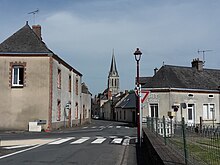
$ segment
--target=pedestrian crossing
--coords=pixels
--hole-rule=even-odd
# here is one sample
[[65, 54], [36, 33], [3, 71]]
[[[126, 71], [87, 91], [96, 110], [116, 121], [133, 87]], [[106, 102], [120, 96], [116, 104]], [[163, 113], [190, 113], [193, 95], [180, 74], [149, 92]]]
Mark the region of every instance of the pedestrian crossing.
[[131, 142], [132, 144], [137, 142], [137, 138], [135, 137], [131, 137], [127, 136], [123, 137], [111, 136], [108, 137], [77, 137], [79, 138], [74, 137], [70, 137], [62, 139], [58, 139], [50, 143], [47, 144], [49, 145], [53, 145], [62, 144], [68, 142], [72, 145], [78, 144], [82, 144], [87, 142], [91, 144], [101, 144], [107, 142], [105, 143], [112, 144], [129, 145]]
[[[84, 144], [84, 143], [93, 145], [96, 144], [96, 145], [101, 144], [108, 144], [115, 145], [113, 144], [119, 145], [128, 146], [128, 145], [137, 143], [137, 139], [136, 137], [122, 136], [124, 137], [112, 136], [104, 137], [98, 136], [100, 137], [70, 137], [60, 138], [54, 139], [49, 142], [43, 145], [52, 146], [56, 146], [64, 144], [73, 145], [77, 145]], [[22, 145], [8, 146], [2, 148], [6, 149], [12, 149], [29, 147], [35, 145], [40, 145], [35, 143], [36, 144], [24, 144]]]
[[87, 126], [81, 128], [84, 129], [102, 129], [106, 128], [111, 129], [115, 128], [118, 129], [130, 129], [130, 127], [126, 126], [113, 126], [109, 125], [111, 126], [89, 126], [91, 127]]

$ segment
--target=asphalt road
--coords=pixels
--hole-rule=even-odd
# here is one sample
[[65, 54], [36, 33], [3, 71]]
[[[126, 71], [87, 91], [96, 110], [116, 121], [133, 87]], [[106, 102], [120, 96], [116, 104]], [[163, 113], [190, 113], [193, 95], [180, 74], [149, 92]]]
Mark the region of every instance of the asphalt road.
[[60, 130], [49, 133], [30, 133], [26, 132], [14, 133], [0, 133], [1, 140], [0, 152], [5, 154], [0, 155], [0, 164], [5, 165], [51, 165], [49, 164], [58, 165], [66, 165], [70, 164], [75, 165], [136, 165], [138, 161], [136, 155], [136, 129], [125, 123], [109, 121], [93, 120], [91, 124], [77, 128]]

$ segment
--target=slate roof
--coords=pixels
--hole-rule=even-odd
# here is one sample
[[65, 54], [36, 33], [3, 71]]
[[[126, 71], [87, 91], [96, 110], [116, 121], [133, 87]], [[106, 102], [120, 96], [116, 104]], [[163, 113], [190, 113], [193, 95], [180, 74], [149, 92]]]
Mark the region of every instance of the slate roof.
[[0, 53], [52, 53], [52, 51], [51, 50], [47, 48], [46, 44], [37, 36], [28, 24], [27, 22], [25, 26], [24, 26], [0, 44]]
[[213, 90], [217, 90], [220, 85], [220, 70], [214, 69], [204, 69], [201, 71], [197, 70], [196, 68], [190, 67], [173, 66], [169, 65], [163, 65], [158, 71], [144, 86], [141, 87], [146, 88], [179, 88], [194, 89]]
[[0, 44], [0, 55], [1, 53], [5, 54], [16, 53], [17, 56], [22, 55], [25, 53], [28, 54], [28, 53], [33, 54], [44, 54], [52, 53], [52, 57], [60, 62], [68, 68], [71, 69], [73, 69], [74, 72], [81, 76], [83, 75], [63, 60], [57, 55], [52, 52], [46, 45], [35, 33], [28, 24], [28, 22], [27, 21], [25, 26], [24, 26]]
[[136, 107], [136, 97], [135, 93], [130, 93], [130, 94], [126, 96], [120, 104], [116, 106], [116, 108], [129, 109], [137, 108]]
[[111, 65], [109, 73], [109, 77], [114, 76], [118, 77], [119, 75], [117, 70], [115, 58], [114, 54], [113, 53], [112, 58]]

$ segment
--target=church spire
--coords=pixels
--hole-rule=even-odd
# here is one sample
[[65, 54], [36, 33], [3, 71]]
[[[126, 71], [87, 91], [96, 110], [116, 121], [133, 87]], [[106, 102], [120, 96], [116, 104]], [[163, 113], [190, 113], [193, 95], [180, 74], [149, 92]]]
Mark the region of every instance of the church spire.
[[108, 77], [108, 92], [110, 92], [112, 96], [113, 95], [114, 95], [120, 92], [119, 85], [119, 75], [117, 70], [115, 57], [114, 52], [114, 48], [113, 50], [111, 64], [111, 65]]
[[118, 76], [117, 68], [116, 65], [114, 53], [114, 49], [113, 48], [112, 58], [111, 65], [110, 69], [109, 76], [114, 76], [112, 75]]

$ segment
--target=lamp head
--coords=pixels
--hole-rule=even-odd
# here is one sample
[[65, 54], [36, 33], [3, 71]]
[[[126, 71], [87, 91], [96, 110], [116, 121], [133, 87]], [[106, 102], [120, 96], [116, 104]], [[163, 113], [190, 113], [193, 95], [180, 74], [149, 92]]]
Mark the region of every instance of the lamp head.
[[142, 53], [139, 49], [138, 47], [134, 53], [135, 59], [136, 61], [140, 61]]

